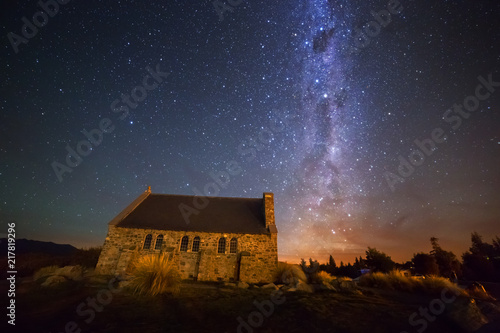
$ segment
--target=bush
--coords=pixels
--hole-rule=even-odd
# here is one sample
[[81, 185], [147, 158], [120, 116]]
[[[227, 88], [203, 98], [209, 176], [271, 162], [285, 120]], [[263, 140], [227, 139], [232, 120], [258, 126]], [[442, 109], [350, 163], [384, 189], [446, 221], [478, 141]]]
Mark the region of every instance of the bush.
[[314, 275], [314, 278], [315, 282], [322, 284], [329, 284], [334, 280], [337, 278], [324, 271], [320, 271]]
[[383, 273], [379, 272], [374, 272], [376, 273], [371, 273], [362, 275], [359, 280], [359, 285], [369, 287], [371, 287], [383, 289], [392, 289], [392, 287], [387, 275]]
[[437, 276], [429, 276], [424, 279], [418, 279], [414, 277], [407, 277], [398, 271], [391, 271], [390, 273], [386, 274], [378, 272], [374, 273], [366, 274], [360, 277], [359, 284], [362, 286], [393, 290], [404, 291], [406, 292], [417, 291], [432, 295], [439, 295], [445, 288], [456, 294], [465, 296], [466, 294], [458, 285], [445, 278]]
[[78, 249], [72, 256], [70, 264], [73, 265], [80, 265], [84, 267], [90, 268], [94, 268], [97, 264], [102, 248], [103, 247], [92, 247], [84, 249]]
[[178, 292], [180, 287], [180, 276], [173, 262], [169, 259], [168, 255], [163, 254], [159, 255], [152, 255], [141, 257], [134, 265], [132, 273], [132, 278], [129, 285], [136, 293], [153, 296], [161, 294]]
[[397, 270], [393, 270], [387, 274], [388, 283], [391, 285], [392, 289], [403, 291], [412, 292], [415, 287], [415, 283], [417, 281], [419, 281], [415, 279], [415, 282], [409, 278], [405, 276], [404, 276], [402, 272]]
[[465, 296], [466, 294], [463, 289], [462, 289], [456, 284], [452, 282], [448, 279], [443, 277], [435, 276], [431, 275], [421, 280], [417, 280], [420, 282], [422, 290], [423, 291], [428, 294], [440, 294], [445, 288], [456, 294], [460, 294]]
[[300, 280], [307, 282], [307, 278], [301, 267], [299, 265], [289, 264], [285, 262], [278, 262], [277, 269], [275, 273], [274, 279], [276, 283], [281, 284], [292, 284], [297, 282]]

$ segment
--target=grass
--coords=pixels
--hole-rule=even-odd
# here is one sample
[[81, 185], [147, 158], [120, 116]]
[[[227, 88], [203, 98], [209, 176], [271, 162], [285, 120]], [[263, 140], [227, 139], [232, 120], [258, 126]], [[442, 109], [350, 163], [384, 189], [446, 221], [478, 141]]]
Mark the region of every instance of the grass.
[[421, 285], [423, 291], [429, 294], [440, 294], [445, 288], [455, 293], [455, 294], [459, 294], [463, 296], [467, 296], [467, 293], [456, 284], [452, 282], [448, 279], [443, 277], [435, 276], [429, 276], [424, 279], [415, 280], [422, 284]]
[[313, 278], [312, 278], [314, 282], [321, 284], [329, 284], [336, 280], [337, 278], [324, 271], [321, 271], [314, 274]]
[[154, 296], [169, 293], [176, 293], [179, 291], [181, 279], [176, 267], [166, 254], [159, 255], [150, 255], [139, 258], [133, 268], [132, 275], [133, 277], [129, 285], [136, 293], [144, 295]]
[[361, 276], [359, 280], [359, 285], [362, 286], [378, 288], [383, 289], [393, 289], [393, 288], [386, 274], [378, 272], [367, 274]]
[[300, 266], [295, 264], [289, 264], [285, 262], [278, 262], [277, 270], [276, 271], [274, 277], [275, 282], [279, 284], [292, 284], [301, 280], [307, 282], [307, 277]]
[[373, 287], [382, 289], [395, 290], [406, 292], [411, 292], [416, 291], [431, 295], [436, 295], [441, 293], [445, 288], [458, 295], [467, 296], [469, 295], [456, 284], [445, 278], [437, 276], [429, 276], [424, 279], [420, 279], [413, 277], [406, 277], [400, 272], [396, 270], [386, 274], [378, 272], [362, 275], [359, 281], [359, 286]]
[[409, 277], [403, 275], [400, 271], [396, 270], [393, 270], [387, 274], [387, 278], [389, 283], [394, 289], [398, 290], [411, 292], [415, 289], [415, 285], [416, 281], [420, 281], [416, 279], [407, 278]]
[[37, 270], [33, 275], [33, 280], [36, 281], [37, 281], [48, 276], [53, 275], [56, 270], [60, 267], [56, 265], [53, 265], [49, 266], [43, 267]]
[[469, 289], [467, 290], [467, 294], [471, 297], [480, 299], [488, 301], [496, 301], [496, 299], [487, 292], [484, 288], [477, 288]]

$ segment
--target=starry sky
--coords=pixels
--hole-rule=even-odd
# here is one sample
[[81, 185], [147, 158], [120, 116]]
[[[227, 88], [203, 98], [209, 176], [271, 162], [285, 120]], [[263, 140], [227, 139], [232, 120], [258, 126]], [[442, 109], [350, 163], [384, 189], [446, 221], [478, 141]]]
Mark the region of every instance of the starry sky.
[[[105, 1], [87, 0], [47, 6], [45, 15], [37, 1], [5, 1], [1, 4], [0, 169], [0, 218], [7, 233], [7, 222], [16, 221], [17, 237], [88, 246], [102, 245], [107, 231], [107, 223], [150, 185], [153, 193], [214, 195], [233, 197], [261, 197], [264, 191], [274, 192], [280, 261], [312, 257], [324, 262], [331, 253], [337, 260], [352, 261], [370, 246], [384, 251], [397, 261], [410, 260], [413, 253], [430, 250], [430, 236], [439, 237], [442, 247], [460, 255], [470, 246], [470, 233], [477, 230], [488, 241], [500, 232], [500, 37], [500, 2], [492, 0], [431, 2], [371, 0], [245, 1]], [[215, 177], [224, 186], [213, 186]]]

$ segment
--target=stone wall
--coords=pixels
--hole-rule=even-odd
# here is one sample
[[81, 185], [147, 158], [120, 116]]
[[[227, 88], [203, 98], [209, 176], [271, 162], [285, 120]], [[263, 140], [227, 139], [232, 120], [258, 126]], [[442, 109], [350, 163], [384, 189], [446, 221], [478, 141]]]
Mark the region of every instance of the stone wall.
[[266, 223], [266, 227], [267, 227], [272, 224], [273, 225], [275, 225], [274, 203], [274, 197], [273, 193], [267, 192], [266, 192], [263, 197], [264, 203], [264, 214]]
[[[165, 231], [146, 229], [130, 229], [110, 225], [106, 239], [95, 271], [100, 274], [123, 274], [131, 271], [133, 261], [144, 255], [166, 253], [170, 254], [178, 268], [183, 279], [196, 279], [202, 281], [232, 281], [237, 279], [239, 274], [239, 279], [248, 283], [271, 282], [277, 263], [277, 233], [260, 234], [214, 233], [199, 232]], [[224, 254], [217, 253], [218, 242], [221, 237], [226, 237], [226, 250]], [[189, 236], [188, 250], [181, 252], [179, 247], [183, 236]], [[143, 250], [144, 241], [147, 234], [153, 234], [150, 250]], [[230, 253], [230, 241], [233, 237], [238, 240], [237, 253]], [[192, 252], [193, 240], [196, 236], [200, 237], [200, 243], [199, 252]], [[154, 250], [157, 235], [163, 235], [164, 239], [160, 250]]]

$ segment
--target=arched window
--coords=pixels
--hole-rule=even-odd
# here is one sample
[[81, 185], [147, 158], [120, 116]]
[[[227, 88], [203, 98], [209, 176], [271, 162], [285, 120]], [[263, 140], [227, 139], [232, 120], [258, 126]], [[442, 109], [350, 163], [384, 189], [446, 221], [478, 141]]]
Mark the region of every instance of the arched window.
[[161, 250], [161, 248], [163, 240], [163, 235], [159, 235], [158, 237], [157, 235], [155, 246], [155, 250]]
[[192, 252], [198, 252], [199, 250], [200, 241], [200, 237], [196, 236], [195, 238], [194, 236], [192, 247]]
[[236, 238], [232, 238], [230, 241], [230, 253], [237, 253], [237, 240]]
[[218, 251], [216, 251], [220, 254], [224, 254], [225, 253], [226, 243], [226, 239], [223, 237], [219, 239], [218, 246]]
[[143, 247], [143, 249], [150, 249], [152, 240], [152, 235], [150, 234], [148, 234], [145, 239]]
[[180, 250], [181, 251], [186, 252], [188, 248], [189, 238], [188, 236], [184, 236], [181, 241]]

